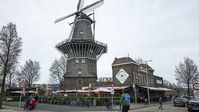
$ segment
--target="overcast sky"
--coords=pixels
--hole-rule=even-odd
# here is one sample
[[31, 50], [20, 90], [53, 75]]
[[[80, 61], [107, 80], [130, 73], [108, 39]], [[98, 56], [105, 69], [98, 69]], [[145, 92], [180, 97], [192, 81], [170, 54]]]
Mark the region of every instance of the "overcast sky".
[[[108, 46], [108, 53], [102, 55], [97, 64], [98, 68], [97, 73], [99, 77], [112, 76], [112, 70], [111, 65], [115, 57], [124, 57], [129, 55], [132, 59], [141, 58], [145, 60], [154, 60], [148, 64], [155, 69], [154, 74], [163, 77], [163, 78], [172, 82], [176, 82], [174, 74], [175, 68], [184, 57], [189, 57], [194, 60], [197, 65], [199, 65], [199, 0], [105, 0], [104, 5], [96, 9], [96, 40], [106, 43]], [[23, 45], [22, 49], [23, 49], [20, 59], [20, 64], [22, 65], [29, 59], [39, 61], [41, 65], [41, 77], [38, 83], [48, 83], [49, 73], [49, 69], [54, 59], [60, 57], [60, 53], [55, 49], [55, 45], [68, 37], [71, 29], [71, 27], [67, 24], [73, 22], [73, 17], [65, 20], [56, 24], [53, 23], [55, 19], [69, 14], [76, 11], [78, 0], [1, 0], [0, 7], [0, 27], [7, 25], [7, 23], [12, 22], [17, 25], [18, 36], [22, 37]], [[86, 1], [85, 5], [93, 2], [97, 0], [84, 0]]]

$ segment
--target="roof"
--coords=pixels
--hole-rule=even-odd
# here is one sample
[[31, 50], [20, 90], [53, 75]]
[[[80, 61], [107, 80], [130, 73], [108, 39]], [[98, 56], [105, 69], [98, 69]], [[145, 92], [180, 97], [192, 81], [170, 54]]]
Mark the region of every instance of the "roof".
[[145, 86], [141, 86], [139, 87], [146, 88], [147, 88], [151, 91], [161, 91], [168, 92], [172, 92], [174, 90], [167, 88], [159, 87], [155, 88], [157, 87], [149, 87]]
[[122, 64], [134, 64], [138, 65], [132, 58], [128, 57], [124, 57], [120, 58], [115, 58], [112, 64], [113, 67], [113, 65]]
[[[146, 64], [139, 64], [140, 68], [146, 68]], [[155, 71], [154, 70], [154, 69], [147, 64], [147, 69]]]

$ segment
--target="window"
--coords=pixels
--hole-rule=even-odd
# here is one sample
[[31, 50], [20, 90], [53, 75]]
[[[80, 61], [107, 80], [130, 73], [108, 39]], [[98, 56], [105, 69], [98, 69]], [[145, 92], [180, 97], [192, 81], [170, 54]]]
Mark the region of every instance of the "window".
[[80, 79], [78, 79], [77, 82], [77, 86], [82, 86], [83, 85], [83, 81]]
[[156, 83], [158, 84], [162, 84], [162, 80], [160, 80], [156, 79]]
[[81, 36], [83, 33], [83, 31], [80, 31]]
[[82, 59], [82, 63], [85, 63], [85, 59]]
[[75, 59], [75, 63], [79, 63], [79, 59]]
[[81, 75], [82, 74], [82, 70], [80, 68], [78, 71], [78, 75]]

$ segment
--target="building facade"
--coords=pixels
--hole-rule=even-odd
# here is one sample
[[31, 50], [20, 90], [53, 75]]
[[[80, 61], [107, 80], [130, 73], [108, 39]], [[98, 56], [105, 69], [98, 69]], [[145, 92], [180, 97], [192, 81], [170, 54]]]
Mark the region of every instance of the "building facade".
[[159, 97], [164, 95], [164, 92], [168, 89], [163, 89], [163, 78], [158, 76], [155, 76], [154, 73], [154, 69], [148, 65], [146, 64], [140, 64], [135, 62], [132, 58], [128, 57], [123, 57], [121, 58], [115, 58], [112, 64], [112, 69], [113, 85], [116, 86], [125, 86], [129, 87], [130, 95], [132, 96], [133, 100], [137, 102], [137, 101], [141, 99], [145, 99], [147, 96], [147, 89], [149, 89], [151, 98], [151, 100], [157, 100]]

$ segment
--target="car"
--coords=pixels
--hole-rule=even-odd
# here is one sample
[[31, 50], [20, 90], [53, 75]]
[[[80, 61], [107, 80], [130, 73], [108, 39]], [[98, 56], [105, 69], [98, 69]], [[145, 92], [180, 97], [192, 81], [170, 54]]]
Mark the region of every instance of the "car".
[[195, 111], [199, 111], [199, 98], [193, 98], [195, 99], [190, 99], [187, 104], [188, 111], [191, 112]]
[[173, 100], [173, 105], [176, 106], [181, 106], [186, 107], [188, 100], [187, 98], [179, 97]]

